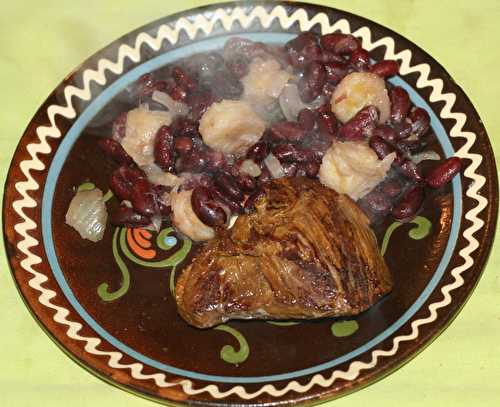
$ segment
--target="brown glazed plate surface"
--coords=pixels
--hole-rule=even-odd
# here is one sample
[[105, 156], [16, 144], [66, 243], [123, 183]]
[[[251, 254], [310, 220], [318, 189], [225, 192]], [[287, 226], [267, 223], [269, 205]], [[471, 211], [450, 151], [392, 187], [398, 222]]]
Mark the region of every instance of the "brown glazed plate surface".
[[[166, 403], [209, 405], [283, 405], [320, 402], [356, 390], [386, 375], [407, 361], [442, 331], [465, 303], [482, 273], [494, 235], [498, 202], [497, 172], [487, 134], [471, 102], [440, 65], [417, 46], [393, 32], [366, 19], [334, 9], [293, 2], [220, 4], [191, 10], [158, 20], [117, 40], [84, 62], [53, 91], [29, 124], [14, 155], [5, 188], [3, 215], [5, 244], [14, 278], [27, 305], [42, 327], [71, 358], [106, 381], [147, 398]], [[428, 109], [438, 141], [434, 147], [443, 156], [457, 155], [463, 159], [464, 170], [446, 189], [428, 199], [424, 209], [413, 223], [399, 224], [387, 219], [374, 228], [396, 284], [393, 292], [366, 312], [354, 318], [272, 324], [262, 321], [230, 322], [215, 329], [201, 330], [190, 327], [177, 315], [171, 290], [173, 282], [197, 249], [166, 226], [159, 234], [107, 226], [104, 239], [95, 244], [85, 240], [63, 222], [67, 207], [77, 187], [90, 181], [106, 193], [112, 164], [103, 159], [94, 140], [112, 119], [111, 107], [120, 102], [120, 92], [141, 75], [190, 54], [220, 48], [229, 36], [238, 35], [265, 42], [284, 42], [301, 31], [310, 29], [319, 33], [342, 31], [359, 37], [374, 59], [398, 59], [402, 75], [390, 80], [407, 89], [414, 104]], [[113, 197], [106, 204], [117, 205]]]

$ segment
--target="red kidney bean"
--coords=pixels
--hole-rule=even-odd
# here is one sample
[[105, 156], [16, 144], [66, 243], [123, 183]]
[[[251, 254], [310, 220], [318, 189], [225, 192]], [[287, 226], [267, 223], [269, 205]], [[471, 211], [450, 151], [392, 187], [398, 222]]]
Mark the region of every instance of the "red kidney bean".
[[175, 164], [175, 168], [177, 173], [186, 172], [190, 172], [197, 173], [203, 171], [207, 165], [207, 158], [205, 154], [198, 150], [192, 150], [191, 152], [180, 157]]
[[304, 163], [312, 160], [312, 154], [307, 150], [298, 147], [292, 144], [278, 144], [272, 148], [272, 152], [275, 157], [282, 163], [291, 163], [295, 162], [300, 163]]
[[416, 153], [420, 151], [427, 145], [420, 140], [413, 140], [405, 139], [403, 140], [399, 140], [396, 144], [397, 148], [407, 153], [412, 154]]
[[401, 192], [402, 187], [400, 183], [396, 180], [390, 180], [383, 183], [380, 188], [381, 192], [388, 196], [388, 197], [393, 198], [397, 197]]
[[295, 143], [300, 141], [305, 137], [305, 133], [299, 123], [286, 121], [278, 122], [271, 125], [269, 129], [269, 135], [273, 140], [278, 141], [285, 141]]
[[321, 163], [323, 157], [326, 152], [331, 145], [333, 140], [329, 139], [331, 140], [312, 140], [309, 144], [309, 148], [311, 149], [312, 155], [313, 160], [319, 163]]
[[293, 162], [284, 162], [286, 163], [282, 163], [282, 166], [285, 177], [293, 177], [297, 176], [297, 171], [298, 173], [299, 168], [298, 164]]
[[142, 170], [122, 165], [112, 173], [110, 180], [110, 187], [118, 198], [124, 200], [130, 200], [131, 198], [132, 192], [134, 185], [142, 179], [146, 179], [146, 176]]
[[134, 211], [133, 209], [126, 206], [120, 206], [112, 212], [110, 217], [110, 221], [112, 225], [118, 226], [122, 226], [132, 228], [137, 227], [146, 226], [152, 222], [149, 217], [140, 214]]
[[381, 77], [389, 77], [395, 75], [399, 72], [399, 65], [397, 61], [391, 60], [383, 60], [371, 66], [370, 69], [371, 72]]
[[349, 59], [349, 64], [357, 71], [363, 71], [361, 72], [368, 70], [369, 65], [370, 61], [370, 57], [368, 51], [362, 48], [359, 48], [352, 53]]
[[175, 118], [170, 127], [175, 137], [181, 137], [200, 138], [201, 136], [198, 129], [199, 123], [184, 116], [179, 116]]
[[263, 169], [262, 167], [262, 171], [261, 174], [258, 179], [258, 183], [261, 184], [268, 182], [272, 180], [272, 176], [269, 170], [265, 165]]
[[173, 135], [171, 130], [169, 126], [163, 126], [158, 129], [155, 137], [154, 154], [154, 159], [156, 164], [165, 171], [172, 171], [174, 164], [175, 156], [174, 158], [173, 139]]
[[223, 153], [221, 152], [209, 149], [210, 150], [206, 150], [207, 168], [208, 170], [213, 171], [223, 168], [227, 165], [227, 162], [225, 157]]
[[184, 136], [183, 136], [176, 138], [174, 141], [174, 148], [176, 152], [180, 155], [184, 155], [189, 153], [193, 148], [193, 142], [191, 138]]
[[423, 136], [428, 130], [430, 126], [430, 117], [426, 110], [422, 108], [415, 108], [410, 112], [409, 116], [410, 122], [411, 120], [412, 132], [418, 137]]
[[394, 207], [391, 212], [393, 217], [401, 221], [409, 221], [416, 215], [422, 204], [424, 199], [424, 189], [420, 186], [413, 186], [404, 193], [401, 199]]
[[395, 130], [391, 127], [386, 125], [382, 125], [377, 127], [373, 130], [373, 136], [379, 137], [386, 141], [391, 143], [396, 141], [398, 137], [398, 135]]
[[412, 134], [412, 124], [405, 120], [406, 121], [404, 121], [400, 123], [394, 123], [393, 128], [396, 133], [398, 138], [400, 139], [404, 139], [408, 137]]
[[349, 72], [348, 65], [344, 62], [332, 62], [328, 63], [325, 63], [324, 66], [326, 74], [326, 80], [333, 84], [338, 84]]
[[306, 103], [311, 102], [318, 97], [321, 93], [326, 80], [326, 74], [325, 67], [321, 63], [313, 61], [306, 66], [303, 77], [299, 80], [298, 87], [299, 93], [302, 100]]
[[161, 91], [165, 91], [167, 87], [167, 82], [163, 81], [156, 80], [153, 75], [153, 74], [149, 73], [141, 76], [137, 81], [138, 85], [138, 92], [140, 97], [150, 96], [155, 90]]
[[120, 199], [125, 200], [129, 200], [131, 195], [131, 184], [125, 179], [120, 175], [118, 169], [111, 174], [110, 180], [110, 187], [114, 194]]
[[228, 196], [223, 192], [216, 186], [212, 186], [210, 189], [210, 192], [214, 200], [217, 201], [226, 206], [234, 213], [239, 213], [237, 214], [243, 213], [244, 210], [242, 201], [233, 198]]
[[197, 86], [195, 79], [187, 72], [183, 69], [176, 65], [172, 70], [172, 76], [177, 84], [183, 89], [187, 92], [193, 91]]
[[121, 112], [115, 119], [112, 126], [112, 139], [119, 142], [125, 137], [126, 131], [127, 112]]
[[225, 62], [227, 69], [237, 78], [241, 78], [248, 74], [249, 68], [249, 62], [246, 58], [242, 57], [236, 57], [226, 62]]
[[199, 120], [211, 104], [212, 104], [217, 100], [214, 96], [210, 91], [205, 89], [206, 90], [199, 90], [190, 94], [187, 100], [187, 104], [191, 107], [191, 115], [194, 120]]
[[209, 226], [221, 226], [225, 224], [227, 219], [225, 211], [212, 200], [211, 194], [209, 189], [203, 186], [199, 186], [192, 190], [191, 201], [192, 208], [198, 218], [205, 224]]
[[251, 194], [250, 194], [245, 202], [244, 207], [245, 212], [248, 213], [252, 211], [254, 209], [256, 201], [263, 196], [264, 196], [264, 191], [259, 188], [256, 190]]
[[374, 150], [380, 160], [384, 159], [385, 157], [395, 151], [394, 147], [388, 143], [383, 139], [377, 136], [374, 136], [370, 137], [369, 142], [370, 147]]
[[[403, 159], [401, 163], [400, 165], [399, 163], [399, 169], [404, 176], [418, 183], [422, 182], [423, 180], [422, 176], [418, 167], [415, 163], [408, 159]], [[396, 165], [398, 165], [397, 162]]]
[[266, 158], [269, 153], [269, 149], [268, 144], [264, 141], [259, 141], [259, 142], [255, 144], [247, 151], [246, 158], [251, 159], [257, 163], [259, 164]]
[[217, 188], [222, 192], [226, 194], [233, 199], [237, 200], [238, 202], [243, 200], [243, 194], [234, 177], [228, 174], [223, 172], [219, 172], [214, 178], [214, 183]]
[[331, 97], [334, 91], [335, 91], [336, 85], [330, 82], [326, 82], [324, 86], [323, 87], [322, 93], [325, 100], [331, 100]]
[[159, 210], [152, 187], [146, 178], [142, 178], [135, 181], [133, 185], [132, 190], [130, 197], [130, 200], [135, 211], [143, 215], [152, 216], [160, 212]]
[[391, 103], [391, 120], [395, 123], [399, 123], [403, 121], [407, 116], [411, 106], [411, 102], [408, 93], [401, 87], [395, 87], [390, 89], [389, 94], [390, 99]]
[[305, 164], [305, 175], [311, 178], [315, 178], [316, 177], [318, 173], [320, 168], [320, 164], [316, 162], [312, 161]]
[[342, 126], [339, 128], [338, 135], [342, 138], [348, 140], [360, 140], [367, 136], [371, 135], [376, 126], [379, 114], [377, 108], [371, 105], [365, 107], [361, 110], [352, 118]]
[[98, 143], [99, 147], [110, 157], [119, 164], [124, 164], [129, 165], [133, 163], [133, 160], [122, 147], [121, 144], [114, 140], [109, 138], [99, 139]]
[[337, 132], [337, 121], [335, 115], [332, 113], [328, 104], [322, 106], [317, 109], [317, 117], [318, 133], [324, 138], [330, 140], [336, 136]]
[[185, 180], [182, 185], [182, 190], [191, 190], [197, 187], [198, 186], [203, 186], [208, 188], [212, 186], [213, 182], [211, 176], [205, 173], [201, 174], [192, 175]]
[[298, 122], [303, 130], [307, 131], [311, 131], [315, 128], [316, 117], [313, 111], [309, 109], [306, 108], [301, 110], [298, 114]]
[[435, 168], [429, 174], [426, 179], [426, 183], [432, 188], [439, 188], [450, 182], [456, 174], [460, 172], [461, 168], [461, 162], [460, 158], [456, 157], [450, 157], [442, 162]]
[[391, 203], [387, 196], [381, 192], [377, 191], [372, 191], [362, 198], [362, 199], [373, 212], [382, 213], [389, 211], [391, 208]]
[[313, 61], [321, 61], [322, 57], [321, 49], [318, 44], [318, 40], [317, 35], [311, 32], [303, 32], [296, 37], [285, 44], [285, 50], [287, 51], [289, 59], [291, 65], [297, 68], [301, 68]]
[[256, 188], [257, 184], [256, 180], [248, 174], [244, 174], [240, 173], [235, 177], [236, 179], [237, 184], [243, 191], [250, 192], [254, 190]]
[[326, 34], [320, 37], [320, 42], [321, 48], [328, 51], [332, 51], [338, 54], [351, 54], [355, 51], [362, 47], [360, 43], [353, 35], [348, 34], [333, 33], [329, 34]]
[[332, 51], [323, 50], [322, 53], [322, 57], [321, 61], [324, 63], [344, 63], [345, 59], [341, 56], [337, 54]]
[[186, 102], [188, 96], [188, 92], [183, 87], [176, 83], [172, 81], [168, 81], [166, 89], [166, 92], [170, 97], [176, 101], [182, 102]]

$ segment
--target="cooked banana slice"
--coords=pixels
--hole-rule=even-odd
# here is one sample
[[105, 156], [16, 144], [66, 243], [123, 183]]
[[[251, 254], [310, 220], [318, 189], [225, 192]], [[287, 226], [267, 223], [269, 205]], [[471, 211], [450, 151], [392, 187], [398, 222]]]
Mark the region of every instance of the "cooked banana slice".
[[383, 123], [389, 118], [391, 106], [384, 79], [375, 74], [367, 72], [360, 73], [356, 72], [348, 75], [339, 83], [332, 95], [331, 102], [331, 107], [332, 111], [339, 120], [344, 123], [348, 121], [353, 117], [364, 107], [370, 105], [374, 105], [380, 111], [379, 122]]
[[166, 125], [170, 125], [171, 121], [171, 116], [168, 112], [162, 111], [150, 111], [146, 104], [128, 112], [126, 122], [125, 137], [120, 141], [125, 150], [139, 166], [148, 165], [154, 163], [154, 143], [156, 133], [161, 126]]
[[249, 66], [249, 73], [241, 80], [244, 87], [244, 93], [243, 98], [253, 103], [268, 105], [278, 98], [285, 85], [293, 75], [282, 69], [279, 63], [273, 59], [263, 59], [258, 57], [253, 59]]
[[379, 183], [383, 180], [388, 172], [395, 157], [395, 153], [390, 154], [380, 161], [374, 151], [366, 144], [362, 142], [336, 142], [327, 151], [323, 158], [319, 173], [319, 178], [322, 183], [340, 193], [345, 193], [355, 200], [359, 199], [368, 193]]
[[191, 201], [192, 190], [187, 191], [173, 192], [170, 194], [172, 213], [172, 221], [176, 228], [194, 241], [202, 241], [212, 239], [215, 235], [214, 229], [204, 224], [196, 215], [192, 208]]
[[219, 103], [215, 103], [211, 105], [201, 118], [200, 123], [199, 130], [205, 144], [217, 151], [221, 151], [225, 154], [243, 155], [247, 152], [248, 148], [255, 144], [261, 137], [265, 129], [265, 122], [254, 112], [249, 103], [244, 101], [224, 100]]

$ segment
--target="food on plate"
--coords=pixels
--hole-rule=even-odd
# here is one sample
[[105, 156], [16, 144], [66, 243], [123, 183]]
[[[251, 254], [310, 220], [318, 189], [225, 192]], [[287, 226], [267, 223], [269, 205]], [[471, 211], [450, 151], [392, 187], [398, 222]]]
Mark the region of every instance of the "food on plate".
[[[99, 145], [115, 166], [109, 175], [109, 187], [115, 198], [110, 210], [110, 221], [115, 226], [144, 228], [159, 231], [164, 225], [172, 225], [180, 236], [195, 241], [199, 252], [177, 282], [177, 300], [180, 313], [191, 325], [207, 327], [232, 318], [311, 318], [357, 314], [365, 310], [391, 289], [391, 279], [369, 225], [388, 216], [404, 223], [413, 219], [425, 204], [427, 191], [443, 188], [461, 170], [461, 161], [456, 156], [442, 160], [426, 109], [413, 105], [407, 90], [388, 81], [399, 69], [397, 61], [385, 60], [375, 62], [355, 36], [333, 32], [322, 36], [306, 31], [282, 46], [260, 43], [237, 37], [229, 39], [222, 50], [193, 55], [147, 74], [118, 94], [116, 118], [103, 132]], [[106, 223], [106, 208], [99, 190], [89, 193], [78, 192], [70, 206], [66, 222], [86, 238], [99, 241]]]
[[275, 179], [264, 186], [264, 193], [255, 203], [256, 211], [239, 217], [233, 227], [207, 243], [189, 266], [185, 268], [176, 285], [176, 299], [180, 315], [190, 324], [200, 328], [207, 328], [231, 319], [307, 319], [331, 316], [355, 315], [365, 310], [391, 290], [392, 282], [390, 273], [380, 253], [367, 217], [350, 198], [305, 177]]
[[95, 242], [101, 240], [104, 234], [108, 215], [102, 192], [98, 187], [91, 190], [82, 190], [78, 191], [71, 201], [65, 218], [65, 222], [79, 233], [82, 238]]
[[241, 80], [244, 88], [243, 98], [254, 104], [261, 104], [268, 105], [274, 102], [280, 95], [284, 87], [293, 76], [291, 73], [283, 69], [276, 59], [265, 59], [258, 57], [252, 60], [249, 65], [248, 72]]
[[215, 103], [210, 106], [201, 118], [199, 126], [199, 131], [205, 144], [214, 150], [227, 154], [232, 154], [240, 156], [246, 154], [249, 148], [260, 140], [265, 129], [265, 123], [254, 111], [249, 103], [243, 101], [223, 100], [221, 102]]
[[163, 126], [171, 124], [171, 117], [168, 112], [160, 111], [152, 111], [146, 106], [141, 106], [128, 112], [126, 118], [125, 135], [121, 141], [121, 145], [126, 152], [134, 161], [138, 166], [150, 164], [154, 162], [154, 143], [155, 137], [159, 129]]
[[[110, 174], [110, 187], [120, 204], [110, 215], [112, 224], [158, 229], [162, 222], [173, 224], [179, 232], [196, 241], [211, 239], [229, 226], [234, 216], [253, 212], [253, 204], [268, 181], [284, 177], [306, 176], [352, 198], [374, 219], [387, 215], [407, 221], [416, 215], [425, 202], [426, 190], [441, 188], [461, 170], [460, 160], [442, 161], [440, 152], [436, 150], [429, 115], [425, 109], [413, 105], [407, 91], [386, 79], [398, 72], [397, 61], [384, 60], [373, 63], [369, 55], [355, 36], [337, 33], [320, 36], [306, 31], [282, 46], [260, 43], [237, 37], [228, 40], [222, 51], [196, 54], [143, 76], [119, 96], [120, 108], [108, 133], [99, 143], [106, 155], [119, 167]], [[408, 210], [400, 210], [416, 185], [419, 192]], [[436, 163], [434, 172], [423, 173], [422, 169], [432, 160]], [[186, 222], [180, 219], [180, 212], [188, 213]], [[196, 191], [190, 199], [185, 191]], [[125, 110], [123, 101], [128, 101], [130, 107]]]
[[374, 152], [366, 143], [350, 141], [352, 142], [334, 142], [324, 156], [319, 171], [319, 178], [322, 183], [338, 192], [349, 195], [352, 199], [356, 200], [362, 197], [368, 193], [378, 184], [383, 180], [390, 169], [396, 155], [394, 152], [386, 156], [381, 161]]
[[377, 108], [380, 115], [379, 119], [379, 123], [385, 123], [390, 115], [391, 104], [389, 98], [384, 79], [378, 75], [370, 72], [353, 72], [342, 79], [332, 94], [331, 101], [331, 107], [334, 114], [342, 123], [346, 123], [351, 119], [363, 108], [367, 106], [373, 106]]

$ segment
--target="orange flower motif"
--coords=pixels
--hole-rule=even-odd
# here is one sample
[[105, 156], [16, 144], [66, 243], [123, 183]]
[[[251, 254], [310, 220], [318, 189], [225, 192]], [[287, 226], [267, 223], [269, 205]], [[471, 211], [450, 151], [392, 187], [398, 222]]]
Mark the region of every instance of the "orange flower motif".
[[139, 257], [148, 260], [153, 259], [156, 255], [156, 250], [150, 248], [152, 245], [150, 241], [152, 234], [148, 230], [136, 228], [128, 228], [127, 231], [127, 242], [133, 253]]

